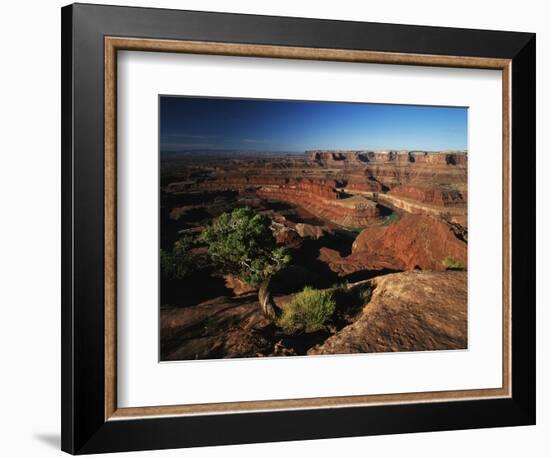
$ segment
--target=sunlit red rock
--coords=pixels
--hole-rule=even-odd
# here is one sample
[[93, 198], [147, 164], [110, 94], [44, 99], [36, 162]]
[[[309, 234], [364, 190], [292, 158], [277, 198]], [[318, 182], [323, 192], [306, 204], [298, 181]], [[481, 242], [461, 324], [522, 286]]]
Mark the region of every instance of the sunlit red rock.
[[467, 191], [447, 190], [435, 188], [430, 188], [414, 186], [395, 186], [388, 194], [412, 199], [420, 202], [440, 206], [449, 206], [464, 205], [467, 200]]
[[381, 228], [367, 228], [358, 236], [353, 245], [353, 256], [367, 256], [371, 253], [379, 255], [386, 254], [396, 259], [395, 267], [404, 270], [408, 270], [417, 268], [425, 270], [445, 270], [444, 259], [450, 256], [465, 267], [467, 266], [467, 244], [458, 239], [448, 224], [428, 216], [420, 215], [403, 215], [400, 220], [388, 226], [381, 237]]
[[352, 245], [352, 254], [343, 258], [338, 252], [323, 248], [320, 252], [320, 259], [327, 263], [333, 271], [342, 276], [364, 270], [380, 270], [384, 269], [399, 270], [410, 270], [417, 269], [442, 271], [448, 268], [444, 260], [449, 257], [456, 262], [461, 264], [463, 268], [467, 268], [467, 244], [458, 238], [449, 225], [428, 216], [420, 215], [403, 215], [400, 220], [388, 226], [366, 228], [358, 236]]

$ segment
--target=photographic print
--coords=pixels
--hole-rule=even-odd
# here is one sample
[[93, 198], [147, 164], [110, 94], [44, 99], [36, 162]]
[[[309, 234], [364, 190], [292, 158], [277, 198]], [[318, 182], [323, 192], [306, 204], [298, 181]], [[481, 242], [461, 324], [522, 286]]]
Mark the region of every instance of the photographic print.
[[536, 202], [535, 195], [536, 155], [536, 35], [531, 33], [79, 4], [62, 7], [61, 269], [61, 447], [68, 453], [83, 454], [528, 425], [536, 424]]
[[159, 201], [160, 361], [449, 350], [467, 349], [468, 144], [468, 108], [340, 102], [199, 97], [159, 95]]

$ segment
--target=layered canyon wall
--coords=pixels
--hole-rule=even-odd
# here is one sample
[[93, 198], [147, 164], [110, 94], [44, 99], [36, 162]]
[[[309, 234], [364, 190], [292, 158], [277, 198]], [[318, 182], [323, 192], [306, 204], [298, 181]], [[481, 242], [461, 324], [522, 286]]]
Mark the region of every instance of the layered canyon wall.
[[165, 186], [164, 190], [169, 193], [232, 191], [254, 194], [261, 198], [285, 202], [302, 207], [315, 216], [345, 227], [359, 228], [367, 226], [380, 216], [380, 205], [407, 212], [448, 218], [461, 225], [467, 225], [467, 154], [463, 152], [444, 152], [392, 151], [382, 152], [360, 151], [319, 151], [307, 151], [305, 155], [286, 155], [256, 158], [190, 157], [179, 170], [187, 170], [187, 174]]

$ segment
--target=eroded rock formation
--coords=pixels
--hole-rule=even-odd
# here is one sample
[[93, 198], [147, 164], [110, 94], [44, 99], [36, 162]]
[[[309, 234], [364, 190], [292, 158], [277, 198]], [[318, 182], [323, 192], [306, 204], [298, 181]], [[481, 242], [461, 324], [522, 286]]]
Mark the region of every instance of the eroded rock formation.
[[430, 188], [407, 186], [395, 186], [388, 194], [407, 198], [432, 205], [449, 207], [452, 206], [463, 206], [467, 200], [467, 191], [450, 190], [446, 190], [435, 188]]
[[[261, 198], [281, 201], [305, 208], [315, 216], [345, 227], [356, 228], [367, 226], [381, 214], [377, 203], [412, 213], [444, 216], [459, 223], [465, 223], [467, 200], [466, 178], [467, 168], [467, 154], [460, 152], [442, 152], [438, 153], [397, 151], [376, 152], [370, 151], [310, 151], [303, 155], [286, 155], [257, 158], [195, 157], [174, 165], [177, 171], [170, 182], [163, 187], [166, 193], [175, 195], [192, 192], [213, 192], [228, 191], [253, 194]], [[171, 209], [171, 217], [177, 219], [188, 210], [182, 207]]]
[[[340, 354], [351, 353], [462, 349], [467, 348], [467, 272], [436, 272], [410, 271], [376, 277], [368, 281], [350, 285], [350, 290], [367, 286], [373, 289], [371, 297], [344, 327], [330, 325], [328, 329], [315, 334], [291, 337], [281, 333], [264, 317], [259, 308], [256, 293], [233, 298], [222, 297], [190, 307], [165, 309], [161, 310], [162, 360], [177, 360], [263, 356], [274, 356], [304, 354]], [[281, 296], [276, 299], [278, 305], [284, 309], [291, 297]]]
[[367, 225], [380, 215], [380, 211], [376, 203], [362, 196], [356, 196], [341, 198], [334, 188], [319, 185], [297, 186], [288, 185], [286, 186], [265, 186], [260, 188], [255, 192], [262, 198], [290, 203], [305, 208], [308, 212], [317, 217], [344, 227], [363, 227]]
[[388, 226], [366, 228], [362, 231], [353, 243], [351, 256], [343, 257], [334, 250], [323, 248], [320, 253], [320, 259], [327, 263], [333, 271], [343, 276], [362, 270], [380, 270], [384, 269], [399, 270], [409, 270], [416, 269], [441, 271], [447, 269], [446, 258], [450, 257], [456, 262], [461, 264], [463, 268], [467, 268], [467, 244], [458, 238], [452, 228], [446, 223], [424, 215], [403, 215], [400, 220]]
[[375, 288], [371, 299], [355, 322], [328, 338], [324, 343], [309, 350], [308, 354], [342, 354], [372, 352], [419, 351], [432, 350], [467, 349], [467, 272], [431, 272], [411, 271], [377, 277], [369, 282]]
[[[459, 152], [432, 153], [409, 151], [312, 151], [304, 155], [282, 154], [246, 156], [191, 155], [162, 164], [161, 185], [161, 248], [170, 249], [181, 234], [198, 234], [219, 215], [240, 206], [248, 206], [272, 219], [272, 230], [278, 244], [288, 247], [292, 254], [292, 265], [278, 274], [272, 296], [281, 309], [306, 285], [326, 290], [336, 283], [355, 283], [374, 287], [374, 293], [367, 305], [354, 310], [344, 324], [335, 317], [314, 334], [286, 335], [260, 313], [257, 291], [237, 278], [207, 267], [182, 282], [169, 281], [169, 298], [164, 301], [161, 311], [161, 351], [163, 360], [367, 352], [466, 348], [467, 190], [467, 154]], [[190, 300], [185, 292], [199, 282], [205, 291]]]

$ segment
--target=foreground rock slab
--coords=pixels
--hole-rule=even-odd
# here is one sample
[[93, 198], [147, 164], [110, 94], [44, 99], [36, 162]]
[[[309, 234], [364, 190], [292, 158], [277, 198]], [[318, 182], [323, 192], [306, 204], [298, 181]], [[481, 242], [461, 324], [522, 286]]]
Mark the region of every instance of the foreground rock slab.
[[262, 315], [257, 300], [257, 295], [254, 293], [232, 298], [221, 297], [191, 307], [166, 309], [161, 310], [161, 339], [163, 344], [161, 350], [161, 359], [165, 361], [170, 360], [179, 360], [242, 357], [254, 356], [259, 352], [271, 348], [273, 345], [255, 331], [264, 328], [270, 324]]
[[467, 349], [467, 273], [463, 271], [432, 272], [428, 271], [410, 271], [377, 277], [368, 282], [375, 288], [371, 299], [355, 322], [330, 337], [323, 343], [309, 350], [307, 354], [337, 354], [437, 350]]

